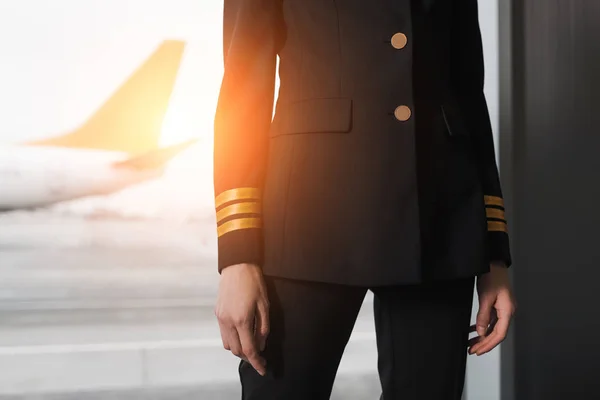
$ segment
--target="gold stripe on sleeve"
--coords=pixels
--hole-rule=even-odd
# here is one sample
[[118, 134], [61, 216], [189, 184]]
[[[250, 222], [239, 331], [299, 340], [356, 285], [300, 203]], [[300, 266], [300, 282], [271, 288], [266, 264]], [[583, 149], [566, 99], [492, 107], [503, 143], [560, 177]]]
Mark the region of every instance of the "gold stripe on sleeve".
[[262, 222], [260, 218], [239, 218], [224, 223], [217, 228], [218, 233], [218, 237], [220, 237], [227, 233], [237, 230], [253, 228], [262, 228]]
[[237, 203], [227, 206], [216, 213], [217, 222], [219, 222], [226, 218], [239, 214], [260, 214], [261, 210], [260, 203], [256, 202], [246, 202], [242, 203]]
[[505, 214], [504, 210], [493, 208], [487, 208], [486, 211], [487, 218], [493, 218], [505, 220]]
[[232, 201], [239, 200], [260, 200], [260, 190], [256, 188], [245, 187], [243, 188], [238, 188], [227, 190], [219, 194], [215, 199], [215, 207], [218, 208], [224, 204]]
[[504, 202], [502, 198], [500, 197], [495, 196], [491, 196], [485, 195], [484, 198], [486, 207], [487, 206], [497, 206], [504, 207]]
[[488, 221], [487, 224], [488, 227], [488, 231], [495, 231], [508, 233], [507, 223], [500, 221]]

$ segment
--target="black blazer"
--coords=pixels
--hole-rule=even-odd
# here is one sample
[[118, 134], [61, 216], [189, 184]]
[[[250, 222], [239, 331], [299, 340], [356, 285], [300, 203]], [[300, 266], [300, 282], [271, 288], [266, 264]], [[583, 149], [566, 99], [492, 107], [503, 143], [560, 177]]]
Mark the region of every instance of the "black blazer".
[[[224, 72], [215, 119], [214, 144], [214, 180], [218, 235], [219, 271], [230, 265], [244, 262], [260, 264], [267, 275], [355, 285], [379, 285], [420, 282], [426, 279], [471, 276], [488, 271], [491, 260], [511, 264], [503, 201], [496, 163], [491, 125], [483, 89], [483, 55], [476, 0], [224, 0]], [[273, 117], [273, 106], [277, 55], [279, 62], [280, 89]]]

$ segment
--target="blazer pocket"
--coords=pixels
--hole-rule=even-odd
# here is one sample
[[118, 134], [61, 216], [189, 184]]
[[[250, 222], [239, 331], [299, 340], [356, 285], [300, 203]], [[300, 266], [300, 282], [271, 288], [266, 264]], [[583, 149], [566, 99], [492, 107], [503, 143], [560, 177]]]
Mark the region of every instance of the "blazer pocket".
[[443, 118], [445, 124], [449, 135], [457, 137], [466, 137], [471, 136], [465, 122], [459, 105], [453, 100], [444, 102], [441, 106], [441, 111]]
[[347, 133], [351, 131], [352, 127], [352, 100], [349, 98], [316, 98], [296, 101], [288, 103], [278, 103], [270, 131], [270, 135], [274, 136], [290, 134], [313, 133]]

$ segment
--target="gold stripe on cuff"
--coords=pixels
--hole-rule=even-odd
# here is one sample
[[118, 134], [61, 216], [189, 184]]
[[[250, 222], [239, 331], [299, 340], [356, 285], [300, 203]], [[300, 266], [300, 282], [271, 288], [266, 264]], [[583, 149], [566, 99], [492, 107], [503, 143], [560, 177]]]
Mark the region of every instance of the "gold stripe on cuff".
[[217, 212], [216, 217], [218, 222], [219, 222], [226, 218], [239, 214], [260, 214], [261, 210], [260, 203], [256, 202], [245, 202], [243, 203], [236, 203], [228, 206]]
[[225, 234], [237, 230], [253, 228], [262, 228], [262, 222], [260, 218], [239, 218], [224, 223], [217, 228], [218, 234], [218, 238]]
[[256, 200], [260, 200], [260, 190], [256, 188], [247, 187], [243, 188], [238, 188], [227, 190], [219, 194], [215, 199], [215, 207], [218, 208], [224, 204], [231, 201], [240, 200], [249, 200], [251, 199]]
[[486, 211], [487, 218], [495, 218], [505, 220], [505, 211], [503, 210], [498, 209], [494, 208], [487, 208]]
[[504, 207], [504, 202], [502, 198], [500, 197], [495, 196], [491, 196], [485, 195], [484, 198], [486, 206], [491, 206], [489, 205], [495, 206], [499, 206]]
[[488, 231], [496, 231], [508, 233], [507, 223], [500, 221], [487, 221]]

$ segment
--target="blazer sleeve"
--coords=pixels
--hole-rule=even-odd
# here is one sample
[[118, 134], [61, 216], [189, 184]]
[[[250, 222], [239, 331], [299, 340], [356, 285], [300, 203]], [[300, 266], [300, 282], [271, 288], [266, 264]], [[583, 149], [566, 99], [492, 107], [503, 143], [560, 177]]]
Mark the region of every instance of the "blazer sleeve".
[[223, 17], [223, 47], [224, 69], [214, 120], [213, 163], [213, 175], [218, 241], [218, 273], [228, 266], [240, 263], [250, 263], [261, 265], [263, 260], [262, 237], [262, 192], [268, 152], [268, 133], [272, 118], [274, 95], [277, 53], [282, 40], [283, 24], [281, 12], [281, 0], [224, 0]]
[[490, 262], [500, 261], [508, 266], [512, 265], [511, 253], [509, 243], [509, 234], [505, 211], [501, 185], [496, 160], [492, 128], [487, 104], [484, 93], [484, 61], [482, 40], [478, 16], [478, 7], [477, 0], [460, 0], [454, 2], [454, 22], [456, 49], [452, 53], [456, 55], [454, 66], [455, 85], [465, 107], [463, 111], [470, 128], [477, 153], [483, 190], [487, 218], [488, 244], [488, 251]]

